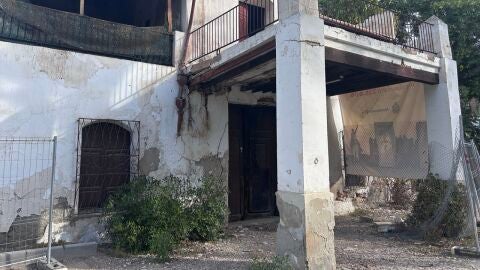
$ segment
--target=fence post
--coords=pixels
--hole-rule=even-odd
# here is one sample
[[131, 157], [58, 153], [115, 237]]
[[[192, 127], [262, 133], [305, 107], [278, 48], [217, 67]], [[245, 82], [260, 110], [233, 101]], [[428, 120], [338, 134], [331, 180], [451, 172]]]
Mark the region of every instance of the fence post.
[[48, 235], [48, 239], [47, 260], [47, 264], [50, 264], [51, 260], [52, 235], [52, 223], [53, 201], [53, 191], [55, 175], [56, 157], [57, 140], [57, 136], [54, 136], [53, 141], [52, 165], [51, 175], [50, 192], [49, 212]]

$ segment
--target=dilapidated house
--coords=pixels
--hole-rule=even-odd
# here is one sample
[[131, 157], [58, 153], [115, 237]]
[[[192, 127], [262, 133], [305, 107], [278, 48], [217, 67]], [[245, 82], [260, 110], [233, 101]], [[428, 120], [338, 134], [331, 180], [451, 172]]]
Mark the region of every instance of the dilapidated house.
[[[0, 0], [0, 137], [58, 137], [54, 198], [54, 231], [58, 240], [76, 242], [96, 240], [97, 214], [109, 194], [138, 175], [162, 177], [172, 174], [193, 179], [209, 174], [215, 174], [229, 186], [228, 199], [232, 220], [272, 215], [280, 215], [277, 239], [279, 254], [288, 255], [298, 268], [333, 269], [335, 265], [333, 242], [333, 196], [344, 184], [343, 160], [376, 160], [376, 174], [386, 176], [395, 175], [396, 158], [389, 154], [395, 148], [406, 149], [393, 144], [397, 137], [412, 149], [421, 149], [415, 160], [428, 164], [417, 170], [419, 176], [428, 173], [423, 168], [445, 177], [450, 171], [439, 165], [443, 160], [437, 149], [452, 149], [461, 113], [458, 88], [456, 63], [452, 58], [447, 25], [434, 16], [425, 22], [401, 22], [394, 12], [378, 8], [360, 21], [349, 21], [318, 5], [318, 0], [198, 0], [192, 13], [192, 0], [67, 0]], [[354, 104], [366, 91], [387, 91], [393, 87], [398, 94], [407, 89], [415, 94], [417, 103], [395, 104], [384, 109], [363, 111], [357, 114], [392, 113], [422, 111], [411, 137], [398, 133], [398, 126], [388, 122], [375, 124], [374, 130], [381, 140], [370, 139], [358, 131], [359, 119], [352, 116], [348, 125], [344, 121], [342, 104]], [[21, 206], [27, 200], [40, 203], [47, 198], [36, 194], [32, 178], [48, 168], [49, 164], [22, 172], [23, 177], [1, 181], [0, 208], [0, 233], [5, 233], [21, 217], [42, 214], [27, 211]], [[359, 147], [361, 138], [366, 138], [369, 150]], [[372, 168], [372, 163], [358, 163], [358, 168]], [[339, 95], [350, 94], [345, 102]], [[39, 177], [37, 183], [50, 180]]]

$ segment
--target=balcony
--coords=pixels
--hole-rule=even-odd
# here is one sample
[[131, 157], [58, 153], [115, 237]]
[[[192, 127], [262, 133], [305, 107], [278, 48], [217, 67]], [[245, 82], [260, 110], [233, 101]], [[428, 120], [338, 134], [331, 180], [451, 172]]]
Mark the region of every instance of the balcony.
[[138, 27], [112, 22], [72, 13], [60, 11], [13, 0], [0, 0], [0, 40], [4, 41], [71, 51], [143, 62], [162, 65], [173, 66], [173, 35], [169, 33], [162, 27]]
[[433, 25], [423, 21], [414, 16], [407, 14], [403, 14], [383, 7], [367, 0], [358, 0], [349, 5], [342, 5], [340, 7], [338, 2], [329, 0], [319, 0], [319, 13], [325, 24], [331, 26], [341, 28], [347, 31], [377, 39], [383, 41], [400, 45], [404, 47], [426, 52], [435, 53], [432, 35], [432, 29]]
[[[432, 35], [432, 25], [420, 20], [416, 17], [399, 13], [385, 8], [365, 0], [358, 0], [362, 5], [338, 5], [336, 1], [326, 0], [319, 0], [319, 12], [326, 25], [343, 29], [347, 31], [379, 40], [424, 52], [435, 53]], [[193, 62], [213, 53], [219, 53], [222, 49], [256, 34], [278, 20], [278, 13], [277, 0], [243, 0], [236, 6], [191, 32], [191, 53], [190, 62]]]

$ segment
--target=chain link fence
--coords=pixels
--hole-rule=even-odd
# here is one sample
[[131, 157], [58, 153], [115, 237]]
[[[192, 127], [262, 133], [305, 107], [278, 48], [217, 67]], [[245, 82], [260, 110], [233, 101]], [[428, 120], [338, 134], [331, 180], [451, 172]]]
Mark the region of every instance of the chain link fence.
[[0, 268], [8, 267], [22, 263], [32, 262], [45, 257], [50, 261], [51, 239], [51, 225], [54, 174], [56, 153], [56, 137], [52, 139], [44, 138], [6, 138], [0, 139]]
[[376, 176], [381, 177], [386, 176], [402, 178], [419, 179], [427, 177], [429, 169], [429, 147], [428, 143], [426, 122], [378, 122], [373, 125], [355, 126], [346, 126], [344, 140], [345, 153], [346, 173], [350, 175]]
[[[345, 159], [347, 179], [346, 184], [354, 186], [364, 186], [370, 189], [370, 195], [375, 192], [383, 194], [382, 199], [385, 203], [395, 206], [396, 183], [406, 183], [403, 190], [407, 189], [412, 196], [402, 202], [410, 205], [411, 217], [420, 214], [420, 218], [416, 220], [416, 233], [423, 236], [430, 235], [439, 230], [448, 230], [448, 226], [462, 228], [457, 238], [472, 240], [466, 243], [480, 252], [480, 246], [477, 227], [480, 222], [480, 155], [474, 142], [465, 142], [461, 120], [453, 137], [453, 146], [446, 146], [436, 142], [428, 143], [426, 122], [410, 123], [377, 123], [373, 126], [365, 126], [345, 127]], [[430, 194], [419, 195], [422, 189]], [[418, 203], [419, 196], [423, 196], [422, 202]], [[375, 200], [379, 196], [374, 196], [368, 200]], [[380, 187], [381, 191], [373, 190]]]

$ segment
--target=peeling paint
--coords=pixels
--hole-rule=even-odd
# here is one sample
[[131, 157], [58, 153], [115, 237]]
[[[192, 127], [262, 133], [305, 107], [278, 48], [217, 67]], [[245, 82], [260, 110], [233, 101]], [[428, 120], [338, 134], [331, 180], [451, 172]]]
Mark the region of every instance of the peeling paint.
[[140, 160], [139, 165], [140, 163], [140, 172], [144, 175], [148, 175], [152, 172], [158, 170], [160, 162], [160, 150], [157, 148], [153, 147], [153, 148], [146, 149], [143, 154], [143, 156]]

